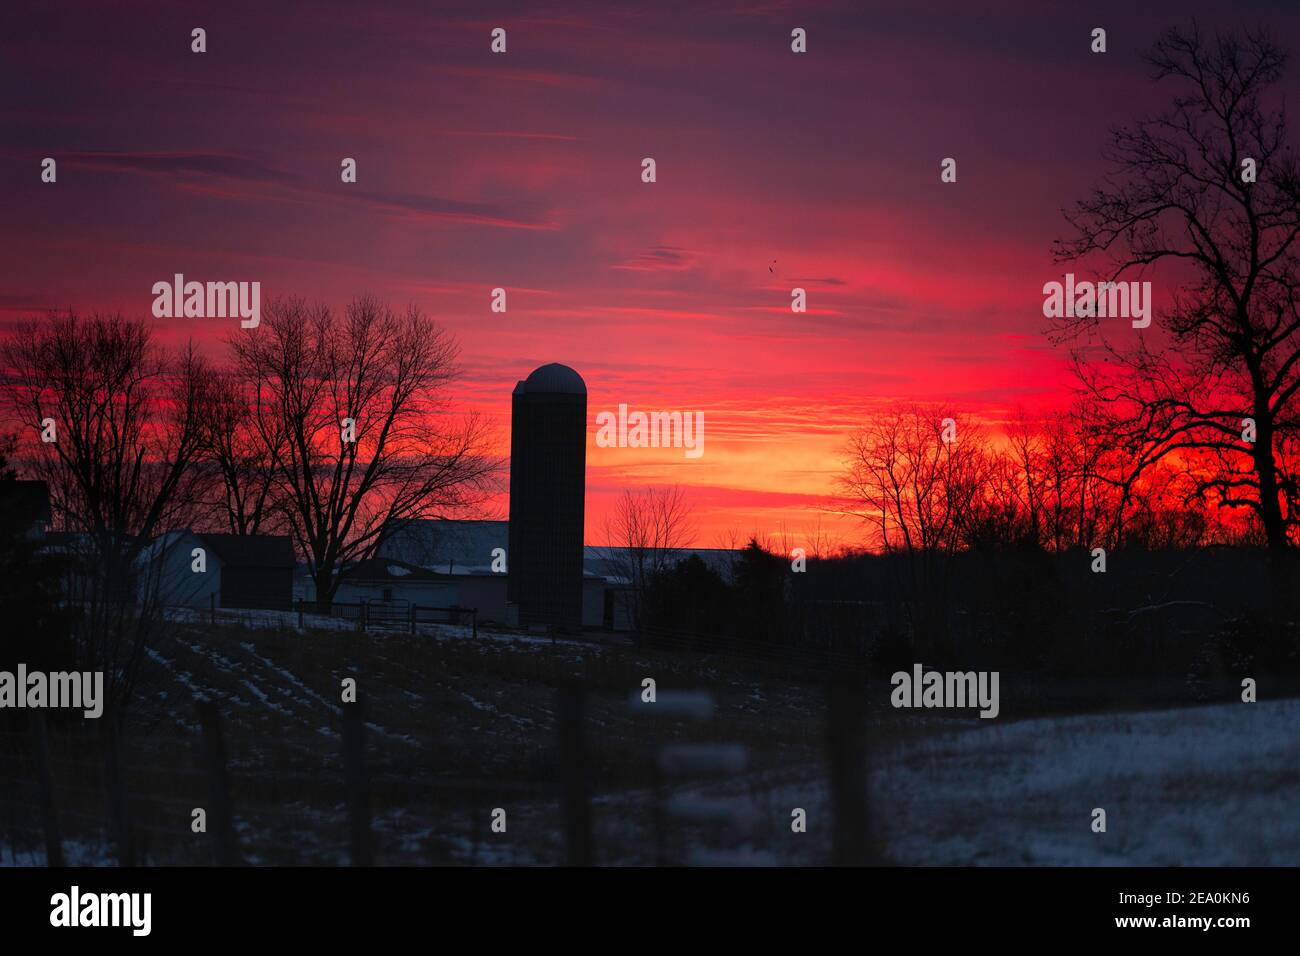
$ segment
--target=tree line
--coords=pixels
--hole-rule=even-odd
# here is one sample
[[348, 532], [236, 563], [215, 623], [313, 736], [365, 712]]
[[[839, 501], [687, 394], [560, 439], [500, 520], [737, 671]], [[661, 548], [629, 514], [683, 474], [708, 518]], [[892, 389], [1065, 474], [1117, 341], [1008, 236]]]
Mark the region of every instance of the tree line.
[[359, 298], [340, 312], [296, 298], [269, 303], [261, 330], [229, 337], [222, 361], [201, 356], [192, 345], [170, 351], [158, 346], [149, 325], [118, 316], [59, 314], [21, 326], [7, 337], [0, 352], [9, 373], [3, 394], [25, 440], [20, 447], [26, 472], [48, 483], [56, 526], [92, 540], [110, 590], [127, 580], [142, 549], [161, 532], [183, 527], [245, 535], [264, 533], [290, 534], [316, 585], [318, 601], [327, 607], [337, 588], [340, 568], [373, 555], [383, 537], [404, 521], [458, 512], [485, 499], [500, 468], [481, 420], [454, 406], [457, 346], [446, 332], [414, 308], [399, 313], [374, 298]]

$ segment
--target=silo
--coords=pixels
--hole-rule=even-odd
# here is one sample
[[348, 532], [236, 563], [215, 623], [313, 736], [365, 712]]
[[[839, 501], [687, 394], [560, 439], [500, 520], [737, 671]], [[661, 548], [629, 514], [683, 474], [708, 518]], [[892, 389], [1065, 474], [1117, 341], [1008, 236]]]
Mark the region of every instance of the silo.
[[587, 387], [579, 374], [567, 366], [553, 363], [536, 368], [526, 379], [518, 382], [513, 392], [512, 409], [507, 600], [514, 605], [520, 625], [544, 624], [577, 631], [582, 622], [582, 599]]

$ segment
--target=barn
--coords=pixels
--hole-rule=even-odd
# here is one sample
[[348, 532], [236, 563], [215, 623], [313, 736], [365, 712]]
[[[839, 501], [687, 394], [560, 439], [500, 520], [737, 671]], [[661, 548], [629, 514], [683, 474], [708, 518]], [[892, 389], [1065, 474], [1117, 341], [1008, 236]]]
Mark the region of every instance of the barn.
[[171, 606], [210, 607], [214, 601], [219, 608], [288, 609], [292, 605], [293, 592], [294, 554], [289, 536], [216, 534], [179, 530], [163, 535], [151, 542], [141, 554], [138, 587], [140, 599], [159, 602]]
[[424, 607], [450, 607], [458, 604], [458, 589], [452, 577], [392, 558], [373, 557], [345, 568], [340, 574], [334, 601], [343, 604], [389, 605], [395, 607], [408, 607], [415, 604]]

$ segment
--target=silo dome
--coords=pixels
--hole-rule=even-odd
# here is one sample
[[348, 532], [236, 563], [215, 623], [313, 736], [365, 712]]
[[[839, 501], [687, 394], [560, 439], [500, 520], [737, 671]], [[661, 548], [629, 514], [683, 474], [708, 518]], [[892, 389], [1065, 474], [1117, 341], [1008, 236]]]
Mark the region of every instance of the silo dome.
[[551, 363], [537, 368], [516, 388], [516, 392], [562, 394], [586, 395], [587, 391], [584, 380], [576, 371], [565, 365], [557, 363]]

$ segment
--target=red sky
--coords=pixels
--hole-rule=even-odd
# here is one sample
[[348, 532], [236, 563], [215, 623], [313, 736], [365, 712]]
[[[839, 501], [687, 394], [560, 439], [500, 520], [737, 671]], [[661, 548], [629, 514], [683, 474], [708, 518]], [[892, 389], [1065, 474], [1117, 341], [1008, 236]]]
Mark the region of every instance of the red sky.
[[[1212, 4], [981, 4], [953, 3], [701, 3], [616, 12], [607, 4], [364, 3], [50, 4], [9, 14], [0, 74], [1, 322], [64, 306], [149, 317], [152, 284], [180, 272], [195, 280], [261, 281], [264, 296], [296, 295], [340, 305], [361, 292], [420, 307], [452, 330], [462, 346], [463, 403], [493, 418], [507, 449], [511, 387], [537, 365], [556, 360], [577, 368], [589, 385], [588, 541], [597, 544], [611, 497], [627, 485], [682, 483], [696, 509], [697, 545], [709, 546], [729, 532], [804, 535], [819, 523], [851, 542], [854, 526], [819, 514], [850, 430], [895, 400], [937, 402], [993, 422], [1021, 405], [1035, 412], [1059, 404], [1068, 387], [1064, 355], [1045, 340], [1041, 286], [1065, 271], [1049, 259], [1050, 240], [1067, 234], [1061, 212], [1105, 172], [1099, 153], [1109, 125], [1138, 118], [1167, 100], [1137, 56], [1165, 30], [1197, 14], [1206, 28], [1220, 23]], [[679, 449], [597, 449], [594, 416], [623, 402], [635, 409], [704, 412], [705, 455], [688, 460]], [[217, 353], [232, 320], [152, 320], [168, 343], [191, 337]], [[1285, 5], [1259, 4], [1252, 20], [1299, 36]], [[490, 289], [508, 289], [508, 313], [489, 312]], [[1092, 27], [1108, 29], [1108, 53], [1089, 52]], [[58, 183], [38, 181], [43, 157], [58, 159]], [[790, 312], [791, 287], [807, 288], [808, 313]], [[208, 53], [190, 53], [190, 29], [207, 29]], [[958, 182], [940, 183], [940, 160], [957, 158]], [[340, 183], [342, 158], [358, 160], [358, 183]], [[508, 53], [491, 54], [489, 32], [507, 29]], [[807, 30], [808, 54], [790, 52], [792, 28]], [[656, 158], [658, 182], [640, 182], [641, 158]]]

